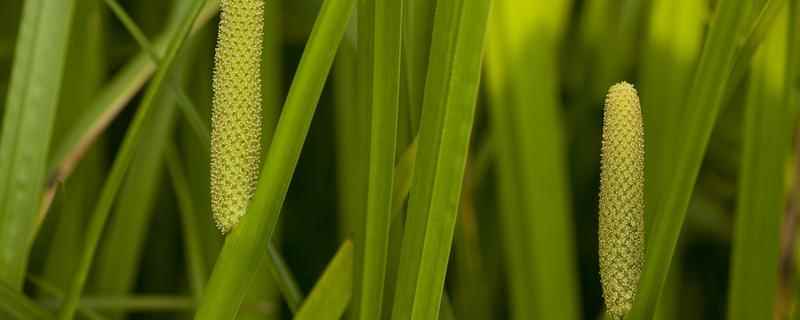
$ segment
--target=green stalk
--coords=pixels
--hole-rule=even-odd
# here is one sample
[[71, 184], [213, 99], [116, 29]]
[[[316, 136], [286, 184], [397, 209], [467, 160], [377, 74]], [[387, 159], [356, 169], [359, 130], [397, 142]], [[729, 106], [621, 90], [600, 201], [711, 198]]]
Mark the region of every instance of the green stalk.
[[377, 319], [381, 316], [391, 220], [392, 214], [392, 195], [398, 124], [399, 100], [401, 37], [403, 0], [377, 0], [374, 5], [375, 13], [367, 13], [375, 16], [373, 64], [373, 74], [381, 76], [372, 78], [372, 97], [371, 126], [369, 158], [369, 173], [366, 211], [363, 224], [363, 237], [355, 244], [362, 247], [363, 253], [362, 267], [356, 282], [360, 287], [357, 291], [357, 318], [362, 320]]
[[273, 140], [264, 162], [256, 190], [248, 208], [248, 212], [226, 238], [225, 243], [213, 271], [200, 307], [195, 315], [195, 319], [231, 319], [236, 315], [252, 276], [258, 267], [265, 248], [271, 239], [293, 174], [326, 78], [345, 28], [352, 8], [353, 0], [326, 0], [316, 21], [285, 103]]
[[[411, 188], [416, 158], [417, 148], [417, 141], [413, 140], [406, 150], [399, 156], [395, 170], [392, 200], [392, 212], [389, 243], [389, 255], [387, 258], [387, 263], [384, 292], [395, 292], [398, 265], [400, 260], [404, 226], [404, 217], [403, 210]], [[443, 293], [439, 318], [442, 320], [455, 318], [453, 308], [450, 303], [447, 293]], [[390, 294], [385, 294], [383, 301], [384, 305], [392, 305], [394, 297]], [[392, 308], [385, 308], [382, 312], [382, 317], [387, 318], [391, 317]]]
[[[661, 160], [669, 157], [668, 148], [681, 140], [673, 131], [680, 124], [685, 98], [684, 94], [688, 89], [701, 48], [704, 29], [704, 21], [707, 9], [704, 3], [692, 0], [657, 0], [652, 2], [649, 27], [642, 56], [642, 66], [638, 85], [642, 101], [645, 130], [645, 139], [647, 143], [645, 158], [646, 189], [645, 194], [647, 207], [654, 206], [662, 200], [670, 170], [671, 162]], [[646, 216], [647, 231], [651, 229], [650, 225], [656, 218], [652, 216]], [[682, 22], [678, 24], [673, 23], [677, 20]]]
[[39, 196], [46, 181], [46, 169], [48, 151], [62, 83], [62, 76], [67, 55], [69, 37], [76, 0], [53, 1], [45, 0], [25, 1], [22, 16], [21, 27], [19, 32], [4, 113], [0, 142], [0, 280], [15, 290], [21, 291], [31, 247], [42, 218], [39, 214]]
[[362, 51], [356, 49], [356, 22], [362, 20], [353, 15], [349, 23], [347, 31], [337, 53], [333, 74], [334, 106], [334, 124], [336, 139], [336, 169], [339, 227], [339, 239], [351, 238], [355, 229], [356, 218], [365, 210], [366, 201], [362, 201], [366, 196], [367, 172], [362, 169], [368, 166], [367, 161], [369, 138], [369, 104], [361, 102], [361, 94], [370, 90], [357, 90], [361, 67], [357, 68], [357, 61], [362, 61], [355, 56]]
[[[371, 167], [370, 158], [372, 142], [372, 130], [373, 92], [374, 84], [373, 80], [375, 64], [375, 0], [358, 0], [356, 8], [356, 25], [357, 38], [355, 55], [356, 59], [351, 67], [355, 69], [354, 87], [365, 89], [355, 91], [355, 102], [362, 116], [352, 115], [351, 119], [364, 126], [360, 131], [362, 136], [351, 142], [354, 146], [358, 146], [350, 161], [350, 165], [361, 164], [362, 167], [351, 168], [357, 172], [363, 172], [363, 166]], [[358, 188], [348, 192], [351, 196], [358, 197], [353, 200], [360, 203], [352, 205], [353, 212], [349, 214], [351, 230], [355, 239], [354, 252], [354, 274], [361, 275], [365, 273], [367, 255], [366, 251], [367, 241], [367, 228], [370, 202], [364, 203], [363, 199], [368, 196], [371, 177], [369, 171], [365, 174], [353, 174], [352, 182]], [[366, 293], [362, 293], [364, 276], [357, 276], [354, 280], [353, 288], [356, 307], [353, 318], [360, 319], [362, 299]], [[354, 157], [362, 158], [366, 155], [366, 161]], [[343, 125], [356, 127], [349, 123]], [[356, 133], [355, 128], [351, 132]]]
[[[86, 158], [78, 166], [73, 176], [62, 183], [65, 185], [63, 196], [54, 210], [53, 218], [45, 221], [54, 225], [44, 264], [43, 276], [59, 288], [66, 288], [74, 271], [73, 267], [77, 264], [85, 221], [88, 217], [94, 197], [101, 188], [100, 180], [105, 171], [106, 161], [105, 153], [107, 149], [105, 143], [100, 142], [88, 152]], [[54, 128], [53, 142], [50, 149], [60, 145], [60, 137], [69, 130], [75, 120], [84, 110], [100, 87], [106, 70], [106, 60], [103, 54], [105, 32], [97, 32], [106, 26], [101, 2], [97, 0], [77, 2], [76, 17], [73, 22], [73, 27], [64, 75], [58, 111]]]
[[494, 2], [489, 51], [489, 80], [491, 129], [497, 141], [498, 165], [498, 195], [504, 247], [509, 274], [507, 281], [511, 289], [512, 315], [514, 319], [542, 318], [547, 319], [578, 319], [580, 311], [576, 274], [569, 189], [567, 179], [566, 139], [561, 120], [557, 70], [553, 66], [558, 64], [558, 47], [566, 27], [565, 20], [570, 5], [569, 1], [559, 1], [543, 4], [533, 2], [504, 0]]
[[446, 268], [449, 258], [473, 120], [480, 73], [483, 44], [489, 9], [489, 0], [444, 0], [437, 3], [430, 60], [438, 62], [429, 67], [425, 90], [419, 138], [419, 147], [404, 234], [393, 309], [392, 319], [434, 319], [438, 317], [444, 284]]
[[426, 73], [428, 69], [428, 59], [430, 50], [434, 19], [434, 12], [438, 0], [406, 0], [403, 9], [405, 13], [403, 25], [403, 58], [405, 87], [407, 91], [408, 117], [411, 136], [416, 136], [419, 129], [419, 124], [425, 88]]
[[[264, 14], [264, 29], [262, 40], [261, 90], [262, 94], [261, 119], [261, 150], [267, 150], [271, 142], [279, 115], [283, 96], [283, 82], [282, 57], [283, 41], [282, 0], [274, 0], [265, 3]], [[280, 277], [276, 277], [269, 271], [276, 263], [276, 259], [264, 259], [256, 274], [251, 281], [252, 285], [245, 297], [244, 304], [261, 301], [269, 301], [278, 305], [281, 298], [282, 284], [287, 282], [281, 279], [291, 279], [288, 273]], [[243, 309], [236, 318], [240, 320], [248, 320], [265, 319], [264, 314], [255, 310]], [[297, 298], [292, 293], [284, 295], [290, 310], [295, 311], [295, 307], [292, 300]], [[269, 250], [270, 258], [277, 258], [282, 260], [279, 255], [273, 255], [274, 243], [279, 243], [278, 238], [270, 243]], [[280, 312], [274, 312], [266, 318], [270, 319], [280, 319]], [[262, 151], [262, 162], [266, 154]]]
[[785, 85], [795, 80], [787, 77], [787, 30], [788, 8], [784, 7], [762, 46], [756, 51], [751, 69], [744, 114], [743, 147], [739, 177], [736, 218], [732, 243], [730, 286], [728, 305], [728, 320], [766, 319], [773, 316], [777, 293], [781, 227], [784, 209], [784, 180], [775, 178], [784, 176], [784, 166], [789, 154], [796, 111], [792, 107]]
[[503, 31], [495, 24], [496, 16], [493, 14], [490, 23], [487, 51], [487, 70], [489, 99], [490, 105], [489, 111], [492, 134], [497, 143], [497, 174], [498, 178], [497, 195], [497, 207], [500, 226], [502, 230], [501, 239], [503, 246], [509, 290], [510, 319], [532, 319], [535, 309], [529, 301], [533, 301], [534, 297], [531, 274], [527, 271], [522, 225], [518, 223], [519, 217], [516, 213], [521, 212], [519, 198], [514, 184], [515, 174], [513, 168], [515, 164], [514, 155], [514, 146], [509, 116], [509, 92], [507, 70], [501, 66], [508, 58], [504, 51], [505, 44], [500, 36]]

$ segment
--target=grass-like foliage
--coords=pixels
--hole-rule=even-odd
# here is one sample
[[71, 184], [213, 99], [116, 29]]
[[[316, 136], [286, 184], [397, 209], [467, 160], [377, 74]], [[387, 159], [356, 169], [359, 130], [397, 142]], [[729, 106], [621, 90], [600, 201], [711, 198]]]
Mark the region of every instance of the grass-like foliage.
[[0, 0], [0, 319], [288, 319], [429, 320], [728, 319], [735, 320], [800, 319], [800, 251], [797, 244], [800, 215], [800, 146], [797, 127], [800, 104], [800, 0], [117, 0]]

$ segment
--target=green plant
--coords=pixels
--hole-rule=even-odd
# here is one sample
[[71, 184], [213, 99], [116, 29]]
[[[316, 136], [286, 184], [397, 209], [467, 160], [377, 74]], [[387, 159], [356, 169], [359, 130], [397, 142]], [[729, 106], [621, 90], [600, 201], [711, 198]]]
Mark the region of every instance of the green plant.
[[[796, 130], [799, 83], [798, 0], [618, 0], [296, 0], [13, 0], [0, 2], [0, 318], [5, 319], [391, 319], [659, 319], [798, 319], [800, 269], [796, 267], [800, 184], [798, 149], [790, 145]], [[604, 117], [603, 94], [616, 78], [638, 85], [614, 85]], [[633, 101], [635, 90], [641, 97], [641, 111]]]
[[148, 88], [133, 123], [124, 140], [119, 153], [104, 184], [97, 204], [88, 226], [85, 243], [76, 274], [69, 286], [64, 303], [59, 311], [58, 318], [63, 319], [69, 319], [73, 318], [78, 303], [86, 281], [91, 263], [114, 199], [122, 182], [123, 177], [133, 159], [133, 148], [138, 144], [143, 124], [148, 117], [154, 101], [159, 92], [161, 84], [167, 75], [171, 65], [191, 29], [193, 23], [204, 7], [206, 1], [196, 1], [190, 8], [173, 36], [175, 39], [165, 53], [165, 57]]
[[488, 18], [489, 1], [479, 0], [446, 0], [437, 2], [437, 11], [434, 24], [430, 59], [440, 62], [429, 66], [419, 130], [419, 145], [403, 238], [395, 293], [393, 302], [392, 319], [433, 319], [438, 317], [445, 277], [451, 246], [468, 149], [480, 74], [484, 35]]
[[738, 204], [735, 223], [731, 262], [730, 290], [728, 304], [729, 319], [753, 319], [772, 313], [776, 302], [779, 274], [780, 255], [780, 227], [783, 216], [785, 185], [780, 179], [769, 178], [781, 176], [785, 169], [785, 160], [790, 149], [792, 134], [792, 122], [797, 112], [791, 100], [790, 91], [784, 85], [793, 82], [783, 66], [792, 64], [787, 59], [787, 44], [790, 40], [787, 26], [788, 8], [784, 7], [765, 42], [756, 52], [751, 67], [744, 113], [743, 146], [740, 173], [740, 182], [737, 197]]
[[375, 2], [373, 6], [375, 19], [372, 61], [373, 61], [372, 74], [380, 76], [372, 76], [372, 91], [369, 162], [369, 172], [366, 209], [363, 220], [363, 230], [357, 230], [362, 236], [357, 243], [361, 248], [358, 262], [361, 266], [357, 282], [360, 287], [355, 290], [358, 303], [356, 310], [357, 318], [365, 320], [380, 318], [383, 300], [386, 263], [388, 258], [389, 240], [392, 218], [394, 212], [393, 201], [394, 172], [398, 122], [400, 87], [400, 68], [403, 0], [381, 0]]
[[[75, 0], [53, 2], [45, 1], [26, 1], [23, 11], [23, 26], [20, 31], [15, 61], [9, 86], [0, 142], [0, 216], [0, 238], [5, 245], [0, 250], [0, 280], [17, 290], [22, 288], [29, 253], [39, 224], [39, 195], [45, 180], [45, 166], [60, 89], [62, 85], [62, 71], [66, 62], [67, 41], [75, 6]], [[49, 36], [56, 40], [51, 41]]]
[[[568, 132], [563, 122], [562, 103], [558, 97], [558, 84], [562, 77], [553, 66], [560, 62], [558, 49], [566, 32], [566, 18], [570, 1], [537, 2], [525, 1], [495, 0], [492, 13], [487, 50], [487, 77], [489, 97], [490, 143], [496, 149], [498, 214], [503, 231], [501, 237], [509, 276], [506, 280], [510, 288], [511, 310], [513, 319], [545, 318], [550, 319], [578, 319], [581, 313], [576, 306], [580, 305], [577, 276], [571, 202], [572, 192], [569, 187], [568, 143]], [[545, 260], [550, 263], [536, 263]]]
[[[745, 30], [749, 30], [755, 21], [751, 12], [752, 8], [750, 2], [730, 1], [717, 2], [717, 7], [695, 70], [694, 77], [687, 92], [683, 108], [682, 135], [684, 141], [673, 141], [668, 147], [666, 154], [672, 154], [674, 161], [667, 174], [668, 180], [664, 182], [664, 198], [660, 201], [649, 205], [647, 210], [653, 221], [646, 251], [646, 261], [638, 291], [638, 297], [631, 313], [631, 319], [640, 319], [649, 318], [653, 313], [670, 266], [672, 256], [683, 224], [693, 187], [699, 171], [702, 158], [709, 140], [716, 117], [731, 86], [729, 82], [737, 80], [730, 77], [737, 58], [747, 53], [741, 50], [750, 43], [736, 41]], [[677, 129], [673, 126], [673, 134], [677, 134]]]
[[331, 66], [337, 45], [341, 39], [352, 7], [352, 0], [327, 0], [324, 4], [290, 89], [268, 153], [264, 162], [255, 192], [247, 210], [254, 214], [245, 215], [242, 226], [228, 235], [212, 274], [200, 306], [194, 319], [210, 319], [231, 318], [236, 314], [241, 303], [250, 278], [255, 271], [264, 254], [263, 250], [271, 239], [296, 164], [327, 74]]

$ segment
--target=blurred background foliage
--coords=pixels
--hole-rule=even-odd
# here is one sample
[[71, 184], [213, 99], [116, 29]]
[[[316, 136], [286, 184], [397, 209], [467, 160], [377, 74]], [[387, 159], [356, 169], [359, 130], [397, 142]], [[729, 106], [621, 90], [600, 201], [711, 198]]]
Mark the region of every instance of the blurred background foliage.
[[[537, 313], [538, 304], [561, 303], [564, 314], [543, 319], [599, 319], [603, 309], [597, 262], [597, 203], [602, 110], [605, 88], [621, 79], [634, 83], [639, 90], [646, 119], [648, 180], [668, 180], [671, 153], [653, 146], [681, 142], [682, 105], [717, 1], [675, 0], [629, 1], [556, 1], [541, 4], [495, 0], [490, 21], [482, 81], [453, 252], [445, 285], [457, 319], [524, 319]], [[208, 153], [169, 93], [157, 97], [155, 112], [145, 126], [145, 143], [140, 145], [104, 232], [83, 301], [111, 319], [121, 319], [126, 309], [130, 319], [188, 319], [193, 304], [179, 204], [167, 167], [168, 153], [174, 151], [182, 164], [200, 232], [205, 269], [211, 269], [223, 238], [214, 230], [208, 209]], [[302, 292], [309, 292], [342, 241], [353, 236], [353, 211], [362, 205], [366, 163], [367, 112], [353, 98], [359, 88], [353, 83], [357, 32], [352, 20], [314, 119], [283, 209], [276, 241]], [[736, 81], [722, 106], [705, 153], [659, 308], [658, 319], [723, 319], [728, 311], [729, 284], [748, 88], [754, 82]], [[54, 298], [34, 282], [38, 279], [64, 291], [79, 257], [88, 217], [135, 108], [129, 107], [116, 117], [60, 188], [30, 252], [25, 292], [48, 307], [56, 307]], [[79, 0], [77, 5], [50, 150], [54, 152], [70, 128], [115, 75], [142, 49], [100, 0]], [[264, 105], [281, 105], [320, 5], [318, 0], [266, 1]], [[211, 76], [216, 17], [188, 40], [168, 81], [185, 90], [206, 126], [210, 118]], [[175, 19], [170, 17], [180, 10], [177, 0], [127, 0], [119, 2], [150, 39], [157, 39]], [[784, 243], [795, 242], [795, 227], [796, 154], [788, 143], [780, 146], [781, 174], [769, 178], [781, 182], [782, 211], [763, 214], [787, 215], [781, 230]], [[6, 97], [23, 0], [0, 1], [0, 97]], [[242, 317], [264, 318], [264, 310], [275, 319], [291, 314], [267, 272], [253, 279], [262, 288], [244, 303]], [[795, 313], [794, 253], [784, 244], [775, 310], [782, 320]], [[409, 116], [401, 112], [397, 157], [402, 157], [413, 137]], [[525, 285], [545, 286], [549, 276], [558, 288], [548, 299]], [[273, 106], [265, 110], [265, 132], [271, 132], [277, 119]], [[773, 58], [764, 62], [786, 70], [798, 67]], [[648, 204], [657, 201], [661, 191], [648, 189]], [[785, 133], [791, 137], [796, 122], [792, 115]], [[537, 209], [557, 214], [536, 216]], [[137, 106], [138, 94], [126, 105]], [[797, 80], [785, 86], [797, 90]], [[0, 99], [1, 111], [7, 99]]]

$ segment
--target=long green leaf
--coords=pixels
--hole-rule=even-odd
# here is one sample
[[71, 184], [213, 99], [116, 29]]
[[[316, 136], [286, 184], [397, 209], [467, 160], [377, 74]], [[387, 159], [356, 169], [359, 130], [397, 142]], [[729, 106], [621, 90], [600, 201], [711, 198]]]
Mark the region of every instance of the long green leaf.
[[[361, 134], [352, 141], [352, 145], [361, 147], [350, 156], [349, 165], [362, 165], [351, 169], [358, 173], [348, 172], [344, 173], [353, 175], [351, 183], [358, 188], [344, 193], [354, 198], [353, 200], [360, 203], [355, 204], [349, 209], [356, 210], [349, 214], [352, 231], [355, 240], [354, 251], [354, 274], [358, 275], [353, 286], [355, 300], [354, 319], [360, 319], [362, 303], [361, 299], [365, 298], [363, 284], [367, 258], [367, 228], [369, 212], [368, 207], [371, 203], [362, 201], [369, 196], [370, 171], [364, 173], [363, 166], [370, 167], [370, 157], [372, 145], [372, 122], [374, 78], [375, 61], [376, 19], [375, 15], [376, 1], [372, 0], [358, 0], [356, 8], [356, 29], [355, 60], [352, 67], [355, 71], [354, 84], [356, 88], [370, 88], [366, 90], [360, 90], [354, 89], [357, 107], [360, 114], [351, 113], [349, 117], [357, 123], [362, 123]], [[350, 129], [351, 134], [356, 133], [356, 129]], [[346, 122], [343, 126], [352, 126]]]
[[340, 319], [350, 301], [352, 292], [353, 278], [353, 247], [351, 241], [345, 241], [341, 246], [315, 285], [308, 297], [304, 302], [293, 319], [298, 320], [335, 320]]
[[[389, 254], [387, 262], [384, 291], [390, 294], [384, 294], [383, 305], [392, 305], [393, 297], [391, 293], [395, 291], [395, 283], [397, 276], [397, 271], [400, 258], [404, 227], [403, 214], [404, 205], [408, 197], [411, 187], [416, 159], [417, 147], [417, 141], [413, 140], [406, 150], [399, 156], [395, 169], [395, 173], [392, 200], [392, 217], [389, 244]], [[444, 293], [442, 299], [439, 319], [455, 319], [453, 308], [450, 303], [447, 293]], [[392, 308], [385, 308], [382, 312], [382, 318], [387, 318], [391, 317]]]
[[63, 71], [67, 54], [69, 34], [75, 4], [74, 0], [55, 1], [33, 0], [25, 2], [5, 109], [0, 146], [0, 281], [19, 291], [23, 282], [29, 254], [40, 220], [37, 215], [39, 207], [39, 195], [45, 182], [47, 158], [53, 125], [59, 99]]
[[73, 317], [90, 268], [93, 257], [116, 195], [134, 155], [134, 148], [139, 144], [143, 124], [147, 120], [156, 97], [159, 93], [161, 85], [168, 73], [172, 63], [190, 32], [195, 21], [205, 4], [205, 0], [197, 0], [192, 5], [174, 33], [164, 58], [146, 92], [124, 139], [102, 191], [94, 212], [88, 226], [85, 245], [76, 274], [68, 290], [64, 305], [59, 311], [59, 319], [69, 320]]
[[[640, 75], [639, 86], [645, 130], [646, 152], [646, 189], [645, 194], [647, 207], [661, 202], [665, 191], [671, 161], [660, 161], [669, 157], [668, 148], [673, 141], [674, 128], [680, 124], [683, 111], [684, 94], [688, 89], [701, 47], [706, 7], [703, 3], [692, 0], [657, 0], [652, 2], [650, 22], [642, 58], [643, 64]], [[655, 217], [647, 216], [646, 221], [649, 231], [651, 223], [655, 221]], [[674, 24], [676, 19], [681, 20], [680, 24]], [[655, 212], [648, 210], [648, 215]]]
[[[81, 247], [84, 225], [93, 204], [94, 195], [98, 193], [101, 187], [100, 181], [105, 169], [105, 144], [100, 141], [87, 155], [76, 169], [72, 177], [63, 182], [65, 186], [63, 194], [55, 209], [51, 219], [45, 220], [45, 225], [50, 224], [55, 226], [51, 229], [52, 238], [48, 247], [44, 264], [43, 276], [61, 290], [67, 287], [73, 273]], [[60, 136], [68, 131], [79, 114], [83, 112], [101, 85], [105, 73], [104, 44], [104, 32], [97, 32], [105, 26], [103, 16], [102, 5], [99, 0], [79, 1], [76, 6], [76, 17], [73, 22], [73, 26], [59, 105], [54, 128], [53, 142], [50, 149], [60, 144]]]
[[390, 229], [392, 213], [392, 195], [398, 122], [400, 73], [400, 60], [403, 0], [377, 0], [374, 5], [374, 12], [367, 15], [374, 15], [375, 20], [373, 62], [373, 74], [378, 76], [372, 78], [372, 99], [369, 162], [369, 173], [366, 211], [363, 224], [364, 229], [358, 234], [364, 234], [355, 245], [363, 248], [362, 266], [359, 273], [360, 281], [356, 280], [358, 287], [356, 301], [358, 301], [356, 314], [358, 319], [367, 320], [380, 318], [383, 299]]
[[[649, 319], [652, 315], [669, 270], [672, 257], [686, 214], [689, 201], [706, 147], [715, 121], [725, 96], [734, 62], [739, 51], [737, 44], [738, 35], [751, 25], [749, 18], [750, 5], [748, 1], [722, 0], [717, 3], [717, 8], [711, 23], [695, 74], [687, 93], [680, 127], [671, 128], [670, 132], [674, 141], [667, 153], [672, 156], [668, 159], [659, 159], [672, 163], [665, 190], [663, 202], [648, 205], [646, 215], [653, 218], [652, 228], [647, 235], [648, 245], [646, 256], [645, 268], [641, 278], [636, 302], [629, 316], [630, 319]], [[646, 185], [652, 182], [646, 181]]]
[[160, 94], [153, 103], [155, 105], [153, 115], [143, 125], [141, 141], [147, 141], [136, 146], [129, 170], [120, 187], [120, 194], [116, 202], [120, 204], [114, 207], [112, 216], [105, 227], [106, 231], [96, 255], [90, 286], [93, 292], [116, 296], [128, 293], [134, 288], [137, 277], [152, 215], [155, 213], [156, 204], [164, 171], [164, 154], [173, 128], [176, 108], [172, 99], [164, 94]]
[[543, 4], [521, 1], [496, 1], [492, 19], [491, 71], [492, 121], [494, 133], [501, 140], [498, 144], [502, 168], [499, 176], [501, 207], [505, 228], [510, 230], [504, 239], [510, 273], [508, 278], [512, 296], [514, 318], [577, 319], [580, 313], [575, 266], [574, 245], [567, 178], [565, 138], [559, 111], [557, 70], [559, 41], [563, 34], [569, 1], [560, 1]]
[[429, 67], [426, 83], [419, 137], [419, 148], [404, 235], [392, 316], [393, 319], [433, 319], [438, 318], [447, 264], [449, 258], [473, 120], [481, 67], [483, 43], [490, 2], [484, 0], [444, 1], [438, 1], [437, 6], [430, 60], [438, 62]]
[[[362, 123], [361, 135], [350, 143], [355, 146], [361, 146], [354, 154], [350, 155], [349, 165], [363, 165], [351, 169], [360, 174], [353, 174], [352, 183], [357, 188], [344, 194], [354, 197], [353, 201], [361, 203], [354, 204], [350, 209], [355, 210], [349, 214], [352, 231], [355, 239], [354, 252], [354, 274], [358, 275], [353, 286], [355, 301], [354, 319], [360, 319], [363, 294], [364, 268], [369, 267], [365, 264], [367, 257], [367, 240], [368, 207], [371, 203], [362, 201], [369, 195], [370, 172], [364, 173], [363, 166], [370, 166], [371, 141], [372, 125], [371, 114], [374, 101], [373, 94], [375, 61], [375, 8], [377, 3], [373, 0], [358, 0], [356, 8], [356, 21], [357, 41], [355, 47], [355, 60], [352, 67], [355, 71], [354, 85], [358, 88], [370, 88], [366, 90], [355, 90], [355, 96], [357, 107], [363, 115], [353, 114], [349, 117], [357, 123]], [[356, 129], [352, 129], [352, 133], [357, 133]], [[345, 127], [353, 124], [345, 123]], [[343, 63], [347, 63], [346, 59]]]
[[[659, 202], [665, 193], [669, 170], [670, 162], [660, 160], [669, 158], [668, 149], [672, 134], [671, 130], [680, 124], [683, 107], [684, 95], [688, 88], [702, 44], [707, 7], [706, 3], [690, 0], [657, 0], [650, 3], [650, 18], [641, 60], [642, 64], [639, 75], [638, 87], [643, 108], [646, 147], [645, 172], [646, 187], [645, 196], [647, 206], [652, 206]], [[660, 298], [653, 319], [674, 319], [677, 315], [681, 285], [681, 267], [676, 260], [669, 271], [668, 281]], [[654, 217], [646, 216], [646, 230], [651, 230]], [[677, 260], [681, 254], [675, 254]], [[675, 24], [676, 19], [682, 23]]]
[[353, 15], [338, 51], [333, 72], [334, 108], [335, 133], [336, 137], [337, 190], [339, 218], [339, 235], [341, 239], [352, 237], [355, 230], [356, 218], [365, 211], [366, 202], [362, 200], [366, 197], [367, 179], [368, 170], [362, 170], [367, 166], [369, 142], [369, 100], [362, 104], [362, 95], [371, 90], [358, 90], [358, 84], [362, 75], [363, 67], [356, 68], [365, 63], [363, 58], [355, 56], [363, 50], [360, 44], [356, 49], [356, 23], [362, 20]]
[[248, 281], [256, 270], [274, 231], [293, 174], [321, 92], [335, 55], [337, 46], [345, 30], [348, 18], [352, 10], [353, 0], [328, 0], [323, 4], [291, 86], [269, 150], [266, 157], [255, 193], [247, 212], [239, 224], [227, 237], [210, 279], [200, 307], [194, 319], [230, 319], [235, 316], [248, 286]]
[[419, 126], [425, 88], [426, 73], [428, 69], [428, 59], [430, 52], [431, 41], [434, 19], [434, 12], [438, 0], [406, 0], [403, 8], [405, 12], [403, 26], [403, 58], [405, 87], [407, 91], [408, 115], [411, 135], [416, 136]]
[[731, 278], [728, 305], [728, 320], [743, 320], [772, 318], [778, 284], [778, 271], [781, 229], [784, 207], [784, 180], [776, 178], [783, 176], [785, 161], [789, 155], [795, 111], [787, 96], [785, 85], [794, 80], [787, 78], [787, 10], [782, 10], [764, 43], [753, 57], [744, 116], [743, 145], [737, 202], [736, 220], [734, 228], [731, 263]]
[[[261, 90], [262, 94], [262, 123], [261, 144], [262, 150], [267, 150], [271, 143], [283, 100], [282, 47], [283, 43], [282, 11], [281, 0], [265, 1], [264, 16], [264, 30], [262, 40]], [[275, 270], [277, 265], [276, 258], [282, 260], [275, 250], [273, 243], [280, 243], [274, 238], [269, 247], [269, 255], [272, 261], [264, 260], [251, 281], [252, 285], [245, 297], [244, 304], [261, 301], [269, 301], [278, 303], [283, 292], [290, 310], [295, 312], [300, 299], [295, 295], [299, 293], [280, 289], [287, 287], [287, 279], [292, 279], [289, 283], [296, 286], [289, 272], [277, 275], [270, 270]], [[237, 319], [242, 320], [280, 319], [280, 313], [276, 312], [266, 317], [263, 313], [244, 309], [239, 312]], [[262, 152], [262, 160], [267, 155]]]
[[502, 229], [502, 238], [509, 289], [509, 300], [511, 316], [515, 319], [533, 319], [534, 309], [529, 301], [533, 301], [532, 286], [533, 281], [527, 269], [522, 238], [523, 232], [521, 224], [517, 222], [518, 218], [514, 213], [521, 212], [521, 205], [513, 183], [516, 176], [513, 169], [515, 163], [514, 156], [513, 132], [508, 124], [510, 120], [507, 74], [507, 70], [500, 68], [507, 59], [503, 53], [505, 44], [501, 41], [502, 37], [494, 36], [502, 31], [495, 26], [493, 19], [489, 29], [489, 39], [487, 47], [487, 70], [489, 99], [491, 106], [489, 110], [490, 115], [492, 135], [496, 140], [497, 150], [496, 154], [498, 167], [497, 171], [498, 179], [497, 191], [498, 195], [497, 207], [500, 225]]

